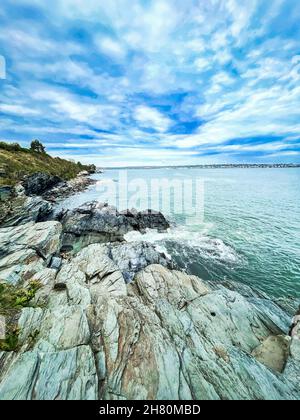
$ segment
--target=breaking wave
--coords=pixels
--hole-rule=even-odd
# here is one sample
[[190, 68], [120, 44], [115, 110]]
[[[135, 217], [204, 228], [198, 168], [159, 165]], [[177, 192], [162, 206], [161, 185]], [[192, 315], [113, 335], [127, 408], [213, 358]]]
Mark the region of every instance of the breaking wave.
[[166, 233], [159, 233], [153, 230], [149, 230], [144, 234], [137, 232], [131, 232], [124, 236], [127, 242], [142, 241], [152, 243], [158, 251], [163, 252], [168, 256], [172, 258], [181, 257], [185, 257], [190, 263], [199, 258], [216, 262], [227, 265], [235, 265], [241, 263], [242, 258], [232, 247], [226, 244], [220, 239], [211, 237], [207, 234], [208, 226], [207, 226], [200, 232], [190, 231], [182, 227], [171, 228]]

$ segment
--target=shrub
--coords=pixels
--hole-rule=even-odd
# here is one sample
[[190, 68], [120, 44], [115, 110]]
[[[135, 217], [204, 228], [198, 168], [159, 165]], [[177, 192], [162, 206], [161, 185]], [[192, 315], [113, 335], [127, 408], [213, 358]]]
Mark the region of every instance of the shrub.
[[33, 153], [34, 152], [43, 154], [46, 153], [46, 150], [42, 143], [38, 140], [34, 140], [31, 142], [30, 149]]
[[0, 149], [10, 151], [23, 151], [28, 150], [23, 148], [17, 143], [8, 143], [1, 141], [0, 142]]

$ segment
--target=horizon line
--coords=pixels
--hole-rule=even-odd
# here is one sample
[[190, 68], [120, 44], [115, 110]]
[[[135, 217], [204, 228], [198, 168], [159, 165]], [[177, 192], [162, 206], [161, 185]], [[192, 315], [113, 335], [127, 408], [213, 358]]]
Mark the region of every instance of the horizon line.
[[272, 163], [268, 164], [252, 163], [239, 164], [200, 164], [188, 165], [190, 164], [182, 165], [152, 165], [130, 166], [107, 166], [97, 167], [97, 169], [153, 169], [174, 168], [205, 168], [203, 169], [233, 168], [279, 168], [277, 169], [284, 168], [300, 168], [300, 163]]

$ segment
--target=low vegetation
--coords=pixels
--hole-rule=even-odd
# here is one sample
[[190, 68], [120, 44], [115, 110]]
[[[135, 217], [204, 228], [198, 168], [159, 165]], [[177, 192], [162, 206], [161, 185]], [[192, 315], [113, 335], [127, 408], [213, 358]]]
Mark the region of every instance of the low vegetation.
[[25, 307], [33, 306], [32, 302], [37, 292], [42, 286], [38, 281], [31, 281], [26, 288], [21, 288], [4, 283], [0, 283], [0, 316], [5, 317], [6, 324], [5, 339], [0, 340], [0, 351], [14, 351], [18, 349], [18, 339], [20, 331], [18, 327], [18, 320], [21, 309]]
[[15, 184], [26, 176], [38, 172], [42, 172], [58, 176], [65, 180], [73, 179], [80, 172], [85, 170], [92, 171], [96, 169], [94, 165], [84, 165], [79, 162], [75, 162], [57, 157], [54, 158], [47, 154], [44, 146], [38, 140], [34, 140], [31, 144], [30, 149], [24, 148], [16, 143], [10, 143], [0, 142], [0, 186]]
[[24, 307], [28, 307], [35, 296], [36, 292], [41, 288], [41, 284], [36, 281], [31, 281], [26, 288], [21, 288], [4, 283], [0, 283], [0, 314], [5, 315], [12, 310], [16, 310], [21, 309]]

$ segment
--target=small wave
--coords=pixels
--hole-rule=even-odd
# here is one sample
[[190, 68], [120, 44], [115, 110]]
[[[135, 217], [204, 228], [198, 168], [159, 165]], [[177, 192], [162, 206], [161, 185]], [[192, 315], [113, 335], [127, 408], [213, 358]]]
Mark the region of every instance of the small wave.
[[[195, 257], [195, 253], [199, 255], [202, 258], [212, 260], [218, 260], [219, 263], [232, 264], [237, 264], [241, 262], [241, 258], [235, 250], [230, 246], [226, 244], [220, 239], [207, 236], [208, 227], [206, 225], [201, 232], [195, 232], [180, 228], [173, 228], [164, 233], [159, 233], [153, 230], [149, 230], [144, 234], [137, 232], [131, 232], [124, 236], [127, 242], [143, 241], [148, 242], [160, 247], [163, 252], [172, 256], [176, 256], [179, 251], [178, 248], [185, 247], [185, 253]], [[172, 244], [177, 246], [173, 247]]]

